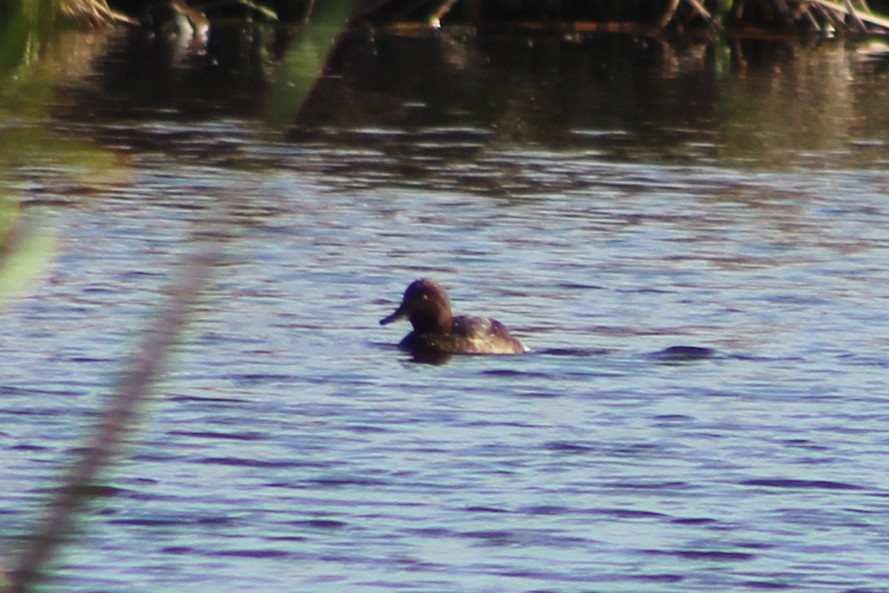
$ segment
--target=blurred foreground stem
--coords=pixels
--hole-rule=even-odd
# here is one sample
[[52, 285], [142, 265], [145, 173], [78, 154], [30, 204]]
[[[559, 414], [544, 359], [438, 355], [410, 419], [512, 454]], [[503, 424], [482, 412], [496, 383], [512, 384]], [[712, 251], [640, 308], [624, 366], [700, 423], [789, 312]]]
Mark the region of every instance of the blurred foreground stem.
[[337, 2], [320, 2], [311, 18], [288, 49], [281, 62], [277, 77], [272, 87], [271, 100], [266, 113], [267, 122], [277, 129], [287, 129], [294, 121], [317, 83], [323, 75], [327, 63], [341, 36], [347, 29], [358, 0], [341, 0]]
[[24, 593], [33, 589], [57, 546], [68, 532], [73, 518], [89, 496], [99, 474], [115, 451], [126, 431], [130, 428], [139, 403], [146, 398], [152, 386], [162, 372], [164, 362], [180, 335], [188, 315], [208, 280], [212, 269], [220, 259], [220, 255], [208, 253], [189, 256], [178, 282], [172, 286], [168, 301], [157, 316], [132, 360], [124, 371], [107, 407], [94, 429], [93, 435], [82, 456], [76, 460], [49, 508], [46, 518], [30, 540], [30, 547], [25, 550], [14, 568], [9, 589], [10, 593]]

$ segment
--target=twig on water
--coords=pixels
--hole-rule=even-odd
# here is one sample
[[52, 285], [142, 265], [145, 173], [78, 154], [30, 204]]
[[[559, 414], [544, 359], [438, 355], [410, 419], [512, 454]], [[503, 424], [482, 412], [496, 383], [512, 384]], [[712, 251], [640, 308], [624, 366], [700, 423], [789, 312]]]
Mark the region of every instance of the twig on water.
[[706, 8], [699, 0], [687, 0], [688, 4], [709, 24], [712, 26], [715, 22], [712, 15]]
[[655, 26], [659, 30], [664, 28], [672, 20], [679, 5], [679, 0], [670, 0], [670, 2], [658, 21]]
[[[869, 26], [880, 30], [885, 33], [889, 31], [889, 19], [879, 16], [875, 14], [859, 10], [853, 17], [864, 26]], [[843, 15], [850, 14], [854, 10], [850, 4], [837, 2], [830, 0], [809, 0], [810, 4], [820, 8], [827, 13], [833, 13], [837, 15]], [[842, 26], [841, 22], [837, 23]]]
[[859, 17], [855, 8], [850, 0], [845, 0], [845, 5], [847, 9], [849, 17], [854, 24], [858, 31], [865, 33], [867, 32], [867, 28], [864, 24]]
[[441, 20], [450, 10], [456, 2], [458, 0], [445, 0], [438, 5], [429, 18], [429, 22], [432, 27], [437, 28], [441, 27]]

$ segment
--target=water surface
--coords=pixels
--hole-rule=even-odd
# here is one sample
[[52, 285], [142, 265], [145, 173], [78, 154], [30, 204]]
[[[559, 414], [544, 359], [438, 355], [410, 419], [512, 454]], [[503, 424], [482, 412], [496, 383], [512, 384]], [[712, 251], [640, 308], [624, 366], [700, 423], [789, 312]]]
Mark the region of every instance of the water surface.
[[[889, 572], [887, 375], [889, 256], [887, 73], [885, 60], [837, 43], [753, 42], [684, 46], [623, 37], [585, 39], [381, 34], [354, 39], [341, 50], [311, 102], [284, 135], [262, 123], [273, 71], [249, 68], [217, 47], [133, 74], [136, 40], [112, 39], [96, 54], [91, 73], [58, 89], [39, 127], [70, 143], [87, 143], [104, 152], [100, 163], [37, 147], [31, 160], [4, 154], [5, 183], [58, 229], [59, 249], [50, 273], [3, 313], [0, 414], [2, 547], [10, 557], [41, 515], [50, 491], [84, 437], [188, 253], [210, 243], [225, 256], [139, 426], [82, 522], [78, 541], [66, 549], [46, 590], [153, 592], [183, 585], [194, 591], [746, 591], [750, 590], [885, 591]], [[457, 311], [495, 315], [533, 350], [518, 357], [457, 357], [442, 366], [417, 364], [394, 347], [408, 327], [379, 325], [411, 279], [433, 276], [449, 287]], [[669, 356], [675, 346], [706, 348], [705, 356]]]

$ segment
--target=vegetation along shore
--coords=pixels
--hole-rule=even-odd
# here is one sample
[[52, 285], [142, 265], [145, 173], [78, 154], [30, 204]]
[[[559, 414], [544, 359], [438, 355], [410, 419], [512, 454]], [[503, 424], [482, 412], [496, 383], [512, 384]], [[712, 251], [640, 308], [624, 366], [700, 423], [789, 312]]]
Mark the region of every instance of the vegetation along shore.
[[628, 0], [621, 2], [605, 0], [532, 0], [521, 2], [512, 0], [353, 0], [346, 2], [331, 0], [189, 0], [13, 0], [0, 10], [8, 18], [26, 14], [35, 21], [66, 20], [89, 26], [118, 22], [136, 25], [168, 19], [197, 23], [218, 18], [237, 16], [293, 23], [310, 22], [331, 5], [348, 4], [353, 24], [444, 26], [459, 23], [480, 26], [514, 26], [532, 28], [576, 28], [580, 30], [618, 30], [694, 32], [720, 30], [749, 34], [776, 33], [833, 34], [889, 34], [889, 1], [845, 0]]

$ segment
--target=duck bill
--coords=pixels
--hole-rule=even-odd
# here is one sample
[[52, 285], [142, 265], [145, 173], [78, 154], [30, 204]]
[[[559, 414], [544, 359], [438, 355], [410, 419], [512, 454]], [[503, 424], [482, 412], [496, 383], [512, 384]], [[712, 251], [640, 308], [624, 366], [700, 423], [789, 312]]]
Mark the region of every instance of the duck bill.
[[399, 307], [395, 312], [379, 321], [380, 325], [386, 325], [401, 319], [405, 317], [405, 312], [403, 307]]

